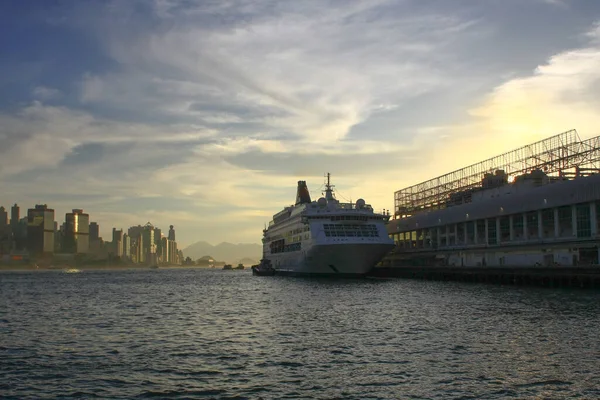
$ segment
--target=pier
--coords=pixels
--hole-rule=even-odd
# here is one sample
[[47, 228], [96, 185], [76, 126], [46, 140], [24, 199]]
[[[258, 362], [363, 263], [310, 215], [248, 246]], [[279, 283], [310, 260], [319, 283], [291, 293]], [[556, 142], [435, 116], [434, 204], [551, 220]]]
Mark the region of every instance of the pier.
[[600, 136], [581, 140], [574, 129], [548, 138], [395, 192], [395, 215], [387, 224], [388, 233], [395, 243], [395, 249], [382, 260], [380, 274], [428, 279], [459, 280], [567, 286], [595, 286], [600, 268]]
[[399, 278], [444, 281], [454, 281], [508, 285], [536, 286], [558, 288], [600, 288], [600, 265], [595, 266], [545, 267], [454, 267], [450, 266], [404, 267], [376, 267], [369, 275], [370, 277], [385, 278]]

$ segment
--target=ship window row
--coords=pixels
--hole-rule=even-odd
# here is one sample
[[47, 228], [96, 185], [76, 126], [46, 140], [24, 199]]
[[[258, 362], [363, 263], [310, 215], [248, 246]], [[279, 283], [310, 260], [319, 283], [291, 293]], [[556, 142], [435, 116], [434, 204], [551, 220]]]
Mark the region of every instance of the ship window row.
[[379, 236], [377, 228], [375, 225], [355, 225], [333, 224], [324, 224], [324, 232], [327, 237], [377, 237]]
[[[270, 236], [265, 236], [265, 240], [268, 241], [273, 241], [281, 239], [285, 238], [283, 237], [289, 238], [299, 233], [305, 232], [309, 232], [310, 228], [311, 227], [308, 226], [304, 227], [292, 230], [289, 231], [284, 234], [278, 234]], [[307, 238], [305, 234], [305, 238]]]
[[294, 243], [285, 245], [272, 246], [270, 250], [271, 250], [271, 254], [273, 254], [287, 252], [297, 251], [301, 250], [301, 244], [299, 241], [298, 243]]
[[384, 218], [376, 216], [353, 215], [331, 216], [323, 215], [321, 216], [311, 216], [307, 218], [312, 219], [325, 219], [333, 221], [361, 221], [376, 220], [380, 220]]
[[306, 233], [302, 235], [293, 236], [290, 241], [292, 243], [299, 242], [303, 240], [306, 240], [310, 238], [310, 235], [307, 233]]

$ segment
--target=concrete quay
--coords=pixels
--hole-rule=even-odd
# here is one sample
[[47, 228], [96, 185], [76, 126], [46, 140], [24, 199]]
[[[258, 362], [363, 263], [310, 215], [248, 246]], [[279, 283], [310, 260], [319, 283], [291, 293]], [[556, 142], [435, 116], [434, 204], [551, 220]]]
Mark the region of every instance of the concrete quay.
[[453, 281], [507, 285], [517, 285], [556, 288], [600, 288], [600, 265], [590, 266], [548, 267], [539, 266], [533, 267], [464, 267], [442, 266], [418, 266], [412, 267], [408, 266], [396, 267], [375, 267], [368, 277], [383, 278], [395, 278], [416, 279], [438, 281]]

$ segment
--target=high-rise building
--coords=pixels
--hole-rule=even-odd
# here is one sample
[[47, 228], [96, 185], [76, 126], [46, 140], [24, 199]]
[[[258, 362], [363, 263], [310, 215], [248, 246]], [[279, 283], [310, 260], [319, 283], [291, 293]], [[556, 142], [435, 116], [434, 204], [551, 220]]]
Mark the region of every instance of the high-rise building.
[[21, 251], [26, 250], [27, 244], [28, 221], [28, 217], [24, 217], [19, 220], [13, 225], [11, 219], [11, 229], [14, 241], [15, 249]]
[[20, 214], [20, 210], [19, 206], [15, 203], [11, 208], [11, 218], [10, 222], [12, 230], [14, 235], [16, 231], [19, 224]]
[[123, 234], [123, 241], [122, 246], [123, 248], [122, 253], [122, 257], [129, 259], [131, 259], [131, 239], [129, 235], [127, 234]]
[[123, 254], [123, 231], [122, 229], [118, 230], [115, 228], [113, 228], [112, 235], [112, 247], [113, 245], [112, 251], [115, 257], [116, 256], [121, 257]]
[[175, 233], [174, 226], [172, 225], [170, 225], [170, 227], [168, 235], [168, 240], [174, 242], [176, 240], [175, 237]]
[[0, 229], [1, 229], [8, 225], [8, 213], [4, 207], [2, 206], [0, 206]]
[[7, 254], [12, 250], [13, 246], [13, 242], [11, 229], [8, 223], [8, 214], [5, 208], [0, 206], [0, 255]]
[[65, 241], [65, 239], [66, 223], [61, 224], [60, 228], [56, 230], [56, 220], [55, 222], [54, 243], [55, 253], [57, 253], [66, 252]]
[[142, 234], [143, 240], [143, 250], [146, 264], [147, 263], [152, 265], [157, 263], [156, 256], [156, 246], [154, 236], [154, 227], [148, 222], [145, 226]]
[[90, 222], [89, 227], [89, 236], [90, 242], [95, 241], [99, 239], [99, 225], [95, 222]]
[[64, 244], [63, 249], [66, 253], [85, 254], [89, 252], [89, 214], [84, 213], [82, 209], [73, 209], [71, 213], [66, 213], [65, 217], [64, 232]]
[[136, 240], [135, 251], [136, 249], [136, 262], [140, 263], [144, 263], [146, 261], [145, 257], [144, 248], [144, 242], [143, 235], [141, 234], [140, 233]]
[[168, 253], [168, 262], [171, 264], [178, 264], [178, 262], [177, 258], [178, 254], [177, 243], [174, 241], [169, 240], [168, 245], [169, 246]]
[[154, 230], [154, 236], [155, 250], [157, 262], [158, 262], [161, 256], [162, 252], [162, 232], [160, 228], [155, 227]]
[[37, 256], [48, 255], [54, 253], [54, 210], [49, 208], [45, 205], [36, 205], [35, 208], [28, 210], [27, 223], [27, 248], [32, 255]]

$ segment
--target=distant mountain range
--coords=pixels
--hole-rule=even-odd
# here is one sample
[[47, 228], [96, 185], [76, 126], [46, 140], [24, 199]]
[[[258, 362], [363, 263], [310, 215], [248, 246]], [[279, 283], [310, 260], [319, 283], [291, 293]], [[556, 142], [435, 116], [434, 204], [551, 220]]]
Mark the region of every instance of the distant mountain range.
[[204, 256], [212, 256], [215, 261], [224, 261], [232, 264], [241, 262], [248, 265], [251, 261], [258, 262], [262, 256], [262, 245], [256, 244], [234, 244], [226, 242], [221, 243], [215, 246], [203, 241], [200, 241], [187, 247], [182, 250], [184, 257], [189, 257], [194, 261]]

